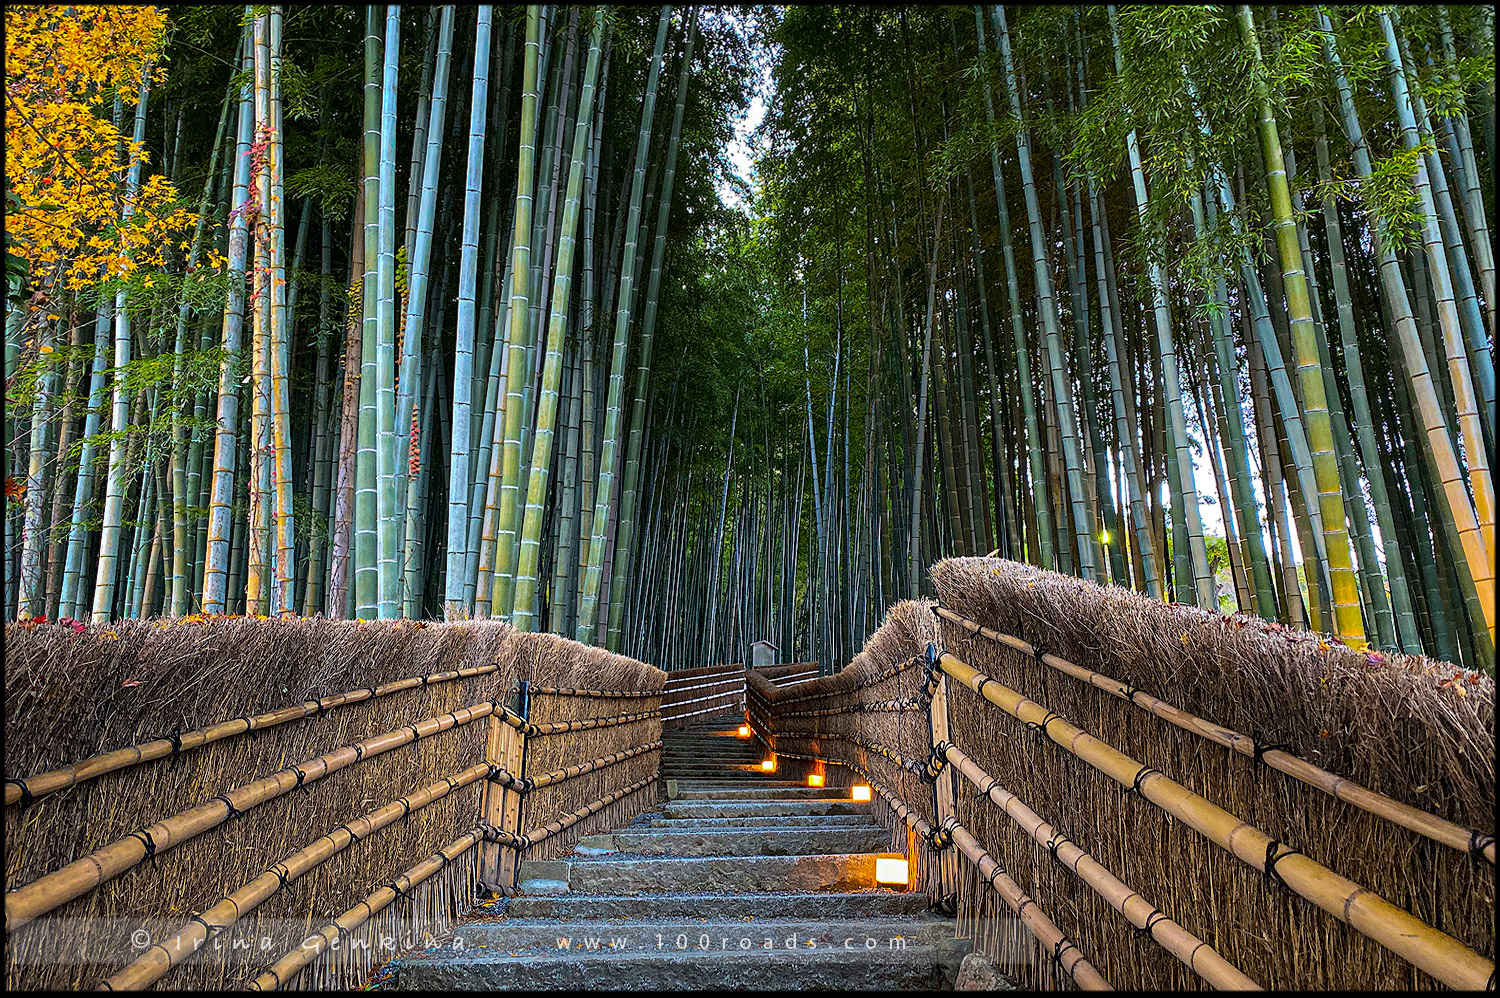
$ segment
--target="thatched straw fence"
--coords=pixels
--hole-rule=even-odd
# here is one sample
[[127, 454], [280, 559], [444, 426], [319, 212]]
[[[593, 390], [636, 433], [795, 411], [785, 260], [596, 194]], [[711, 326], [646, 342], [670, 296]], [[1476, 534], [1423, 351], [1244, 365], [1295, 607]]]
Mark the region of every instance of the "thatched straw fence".
[[932, 568], [938, 601], [897, 605], [854, 662], [836, 675], [783, 692], [751, 679], [748, 712], [788, 772], [837, 760], [869, 780], [885, 803], [876, 807], [918, 863], [917, 885], [937, 899], [957, 886], [958, 929], [1019, 983], [1033, 987], [1494, 988], [1494, 681], [1427, 658], [1371, 654], [1246, 617], [1217, 615], [997, 559], [953, 559]]
[[6, 985], [19, 988], [353, 987], [391, 957], [439, 938], [486, 890], [510, 888], [516, 857], [546, 858], [567, 850], [580, 835], [623, 823], [658, 800], [662, 672], [643, 663], [547, 635], [521, 634], [497, 622], [416, 625], [405, 622], [190, 618], [95, 625], [79, 633], [57, 625], [6, 627]]

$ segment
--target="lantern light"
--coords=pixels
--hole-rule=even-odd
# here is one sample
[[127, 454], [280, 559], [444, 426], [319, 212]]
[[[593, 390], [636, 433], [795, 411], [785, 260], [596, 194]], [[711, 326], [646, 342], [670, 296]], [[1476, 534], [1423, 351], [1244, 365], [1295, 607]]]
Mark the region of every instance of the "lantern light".
[[740, 725], [737, 733], [739, 737], [744, 738], [749, 737], [751, 733], [751, 728], [747, 725]]
[[762, 761], [761, 765], [761, 769], [768, 772], [774, 770], [775, 766], [775, 760], [769, 758]]
[[852, 800], [857, 801], [871, 801], [871, 788], [866, 785], [856, 785], [851, 788]]
[[814, 788], [819, 788], [824, 786], [824, 774], [810, 774], [807, 778], [807, 786]]
[[909, 882], [908, 863], [904, 857], [895, 854], [887, 856], [883, 855], [876, 858], [875, 882], [881, 885], [899, 886], [905, 888]]

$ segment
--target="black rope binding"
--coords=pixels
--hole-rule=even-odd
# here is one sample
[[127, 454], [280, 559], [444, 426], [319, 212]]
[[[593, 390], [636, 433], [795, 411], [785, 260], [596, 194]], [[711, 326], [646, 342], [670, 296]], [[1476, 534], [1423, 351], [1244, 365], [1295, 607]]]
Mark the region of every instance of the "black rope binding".
[[928, 761], [921, 774], [924, 781], [930, 784], [935, 784], [947, 764], [945, 752], [950, 743], [943, 741], [933, 746]]
[[[1289, 886], [1276, 870], [1276, 864], [1290, 855], [1301, 854], [1301, 850], [1294, 847], [1287, 846], [1277, 840], [1272, 839], [1267, 844], [1264, 861], [1264, 873], [1270, 881], [1278, 884], [1284, 888], [1290, 890]], [[1285, 853], [1276, 851], [1282, 847], [1286, 848]]]
[[175, 769], [182, 752], [181, 731], [179, 723], [172, 731], [161, 736], [163, 738], [171, 741], [172, 747], [169, 753], [169, 767]]
[[296, 775], [296, 783], [294, 789], [301, 789], [304, 794], [310, 795], [310, 792], [305, 785], [307, 774], [300, 766], [293, 766], [292, 769]]
[[1052, 953], [1052, 957], [1056, 965], [1061, 966], [1061, 962], [1062, 954], [1071, 949], [1077, 950], [1078, 949], [1074, 943], [1066, 937], [1060, 937], [1054, 945]]
[[1496, 842], [1495, 836], [1472, 830], [1470, 834], [1467, 848], [1469, 856], [1476, 861], [1481, 859], [1485, 850]]
[[1140, 927], [1136, 927], [1135, 931], [1140, 935], [1154, 938], [1152, 935], [1155, 925], [1165, 921], [1170, 921], [1170, 918], [1165, 913], [1158, 909], [1153, 909], [1147, 916], [1144, 924]]
[[130, 833], [130, 837], [138, 839], [143, 845], [145, 852], [145, 858], [154, 861], [156, 855], [157, 847], [149, 831], [143, 829], [138, 831]]
[[991, 791], [1000, 784], [992, 775], [988, 780], [987, 785], [979, 790], [974, 799], [979, 800], [987, 799]]
[[9, 778], [4, 781], [7, 784], [12, 784], [16, 786], [20, 789], [20, 797], [18, 803], [18, 807], [25, 808], [34, 800], [34, 796], [25, 781], [19, 779]]
[[1073, 840], [1063, 835], [1055, 833], [1051, 840], [1045, 845], [1051, 856], [1052, 860], [1061, 866], [1065, 865], [1058, 855], [1061, 845], [1065, 843], [1073, 843]]
[[1153, 774], [1160, 774], [1160, 770], [1147, 766], [1142, 766], [1135, 776], [1131, 789], [1127, 793], [1132, 793], [1145, 800], [1142, 784], [1146, 777]]
[[223, 931], [223, 927], [210, 924], [199, 915], [192, 915], [189, 920], [191, 922], [196, 922], [204, 926], [205, 930], [206, 938], [214, 938]]
[[240, 817], [244, 813], [236, 807], [226, 794], [220, 794], [211, 799], [222, 802], [227, 809], [226, 820]]
[[1258, 765], [1265, 766], [1264, 754], [1270, 751], [1278, 750], [1295, 757], [1299, 754], [1289, 744], [1271, 742], [1264, 739], [1261, 733], [1253, 730], [1252, 734], [1253, 750], [1253, 761]]

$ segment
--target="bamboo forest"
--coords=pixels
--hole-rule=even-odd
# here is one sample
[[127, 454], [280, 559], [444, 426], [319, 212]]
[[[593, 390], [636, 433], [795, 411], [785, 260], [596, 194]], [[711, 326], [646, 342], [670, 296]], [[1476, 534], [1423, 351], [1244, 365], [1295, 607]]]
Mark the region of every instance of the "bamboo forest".
[[933, 595], [929, 567], [944, 558], [997, 556], [1224, 616], [1240, 614], [1372, 654], [1412, 653], [1491, 673], [1495, 638], [1495, 513], [1494, 26], [1491, 6], [59, 6], [5, 6], [5, 620], [86, 626], [131, 618], [289, 617], [427, 621], [496, 618], [676, 670], [749, 660], [752, 641], [832, 673], [851, 660], [895, 603]]

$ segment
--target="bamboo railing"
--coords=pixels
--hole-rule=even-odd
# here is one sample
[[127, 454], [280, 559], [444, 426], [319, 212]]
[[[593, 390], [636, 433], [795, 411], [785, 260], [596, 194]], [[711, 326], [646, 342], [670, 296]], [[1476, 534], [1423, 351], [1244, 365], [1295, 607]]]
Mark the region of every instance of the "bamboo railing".
[[[746, 717], [788, 777], [796, 778], [794, 765], [846, 767], [876, 792], [882, 820], [909, 827], [918, 839], [919, 878], [934, 901], [953, 898], [961, 929], [1018, 958], [1015, 971], [1027, 987], [1048, 987], [1049, 967], [1080, 988], [1109, 987], [1105, 977], [1150, 987], [1183, 974], [1218, 990], [1324, 985], [1350, 971], [1332, 954], [1358, 940], [1386, 951], [1379, 962], [1360, 949], [1358, 972], [1382, 975], [1371, 979], [1474, 989], [1494, 987], [1493, 941], [1458, 933], [1467, 923], [1412, 911], [1472, 910], [1446, 886], [1412, 881], [1401, 895], [1375, 891], [1332, 869], [1342, 854], [1310, 856], [1291, 845], [1285, 832], [1267, 832], [1209, 799], [1197, 772], [1177, 779], [1165, 761], [1182, 751], [1181, 731], [1290, 777], [1289, 787], [1308, 787], [1398, 831], [1469, 856], [1480, 885], [1493, 881], [1494, 839], [1331, 772], [1258, 734], [1254, 739], [1171, 704], [1169, 688], [1153, 695], [944, 605], [901, 603], [855, 661], [841, 672], [787, 691], [752, 673], [746, 692]], [[1060, 768], [1101, 777], [1166, 818], [1168, 827], [1211, 844], [1293, 902], [1270, 908], [1293, 916], [1252, 947], [1204, 920], [1205, 908], [1224, 910], [1218, 891], [1244, 891], [1230, 866], [1151, 855], [1139, 883], [1132, 871], [1160, 844], [1114, 838], [1141, 823], [1089, 824], [1095, 802], [1069, 802], [1053, 776]], [[1165, 724], [1144, 757], [1122, 751], [1046, 705], [1054, 690], [1046, 676], [1063, 675]], [[1026, 696], [943, 647], [944, 626], [991, 643], [1041, 692]], [[1081, 917], [1101, 904], [1179, 969], [1176, 975], [1096, 917], [1071, 927], [1105, 950], [1097, 967], [1061, 919]], [[994, 897], [1019, 918], [1017, 930], [999, 928], [983, 897]], [[1049, 889], [1070, 894], [1035, 897], [1043, 868], [1064, 871], [1073, 887], [1048, 874]], [[1266, 951], [1267, 945], [1298, 945], [1299, 934], [1308, 951], [1281, 960]], [[1017, 948], [1015, 930], [1033, 940], [1042, 961]], [[1049, 812], [1084, 823], [1065, 835]], [[1008, 789], [1012, 764], [1029, 798]], [[966, 691], [962, 713], [955, 713], [953, 690]], [[1007, 870], [996, 848], [1023, 864]], [[1318, 917], [1343, 926], [1343, 935], [1316, 922]], [[1053, 861], [1033, 868], [1025, 857], [1038, 855]], [[967, 862], [968, 875], [951, 865], [954, 854]], [[1022, 831], [1031, 853], [1005, 829]], [[1231, 794], [1241, 805], [1260, 791]], [[1074, 898], [1080, 893], [1095, 898], [1095, 907]], [[1099, 635], [1102, 644], [1129, 638]]]
[[934, 609], [939, 616], [971, 632], [1032, 657], [1043, 664], [1148, 711], [1174, 725], [1264, 764], [1338, 799], [1450, 847], [1482, 858], [1493, 866], [1497, 858], [1495, 837], [1458, 825], [1399, 802], [1342, 777], [1337, 776], [1277, 746], [1257, 744], [1253, 738], [1202, 719], [1148, 693], [1044, 651], [1039, 655], [1036, 648], [1025, 640], [983, 626], [940, 605]]
[[[623, 823], [657, 800], [661, 735], [660, 687], [667, 676], [649, 666], [559, 639], [495, 629], [502, 641], [496, 660], [392, 681], [194, 728], [171, 739], [149, 740], [6, 783], [16, 805], [6, 816], [30, 815], [50, 827], [85, 795], [102, 793], [121, 779], [148, 786], [154, 778], [212, 787], [221, 779], [214, 756], [239, 743], [236, 736], [259, 731], [258, 740], [356, 729], [369, 710], [399, 719], [376, 734], [355, 738], [219, 792], [204, 790], [195, 802], [72, 856], [6, 893], [7, 979], [12, 986], [98, 986], [111, 991], [220, 982], [229, 968], [216, 937], [286, 922], [264, 917], [272, 909], [309, 910], [323, 928], [278, 950], [253, 949], [266, 957], [239, 984], [261, 991], [281, 987], [315, 967], [320, 986], [356, 987], [372, 972], [369, 941], [394, 935], [390, 920], [399, 908], [425, 933], [440, 932], [457, 913], [447, 905], [491, 892], [514, 893], [519, 859], [564, 851], [579, 834]], [[122, 900], [148, 924], [168, 923], [144, 949], [106, 930], [91, 937], [88, 961], [60, 956], [44, 967], [36, 957], [57, 940], [50, 920], [98, 909], [105, 892], [114, 911]], [[211, 843], [232, 818], [256, 823], [292, 792], [324, 786], [297, 809], [323, 823], [293, 839], [295, 825], [257, 838], [258, 850], [205, 865], [181, 845]], [[130, 892], [133, 885], [156, 880], [156, 865], [177, 866], [196, 891], [220, 898], [184, 921], [180, 906]], [[352, 906], [332, 873], [385, 884]], [[401, 861], [400, 845], [423, 822], [442, 837]], [[372, 810], [363, 786], [414, 784]], [[469, 697], [482, 688], [486, 698], [427, 716], [425, 703]], [[28, 824], [10, 824], [8, 846], [27, 849]], [[129, 809], [150, 809], [156, 800], [151, 793], [122, 800]], [[431, 695], [398, 702], [393, 695], [425, 688]], [[444, 625], [430, 625], [426, 634], [440, 648], [442, 639]], [[546, 682], [513, 681], [521, 667]], [[366, 946], [348, 945], [353, 935], [364, 934]], [[180, 881], [165, 881], [174, 898]]]
[[665, 725], [677, 726], [685, 723], [691, 717], [743, 710], [746, 670], [743, 664], [732, 663], [723, 665], [687, 670], [678, 670], [668, 673], [662, 696], [662, 720]]

